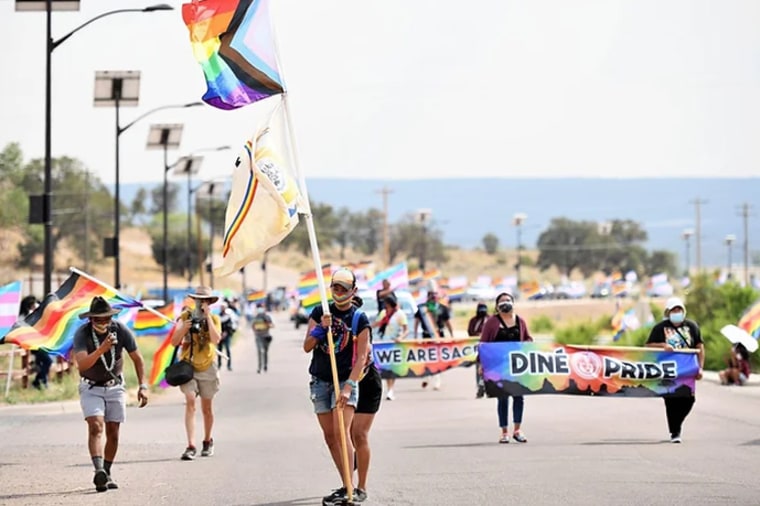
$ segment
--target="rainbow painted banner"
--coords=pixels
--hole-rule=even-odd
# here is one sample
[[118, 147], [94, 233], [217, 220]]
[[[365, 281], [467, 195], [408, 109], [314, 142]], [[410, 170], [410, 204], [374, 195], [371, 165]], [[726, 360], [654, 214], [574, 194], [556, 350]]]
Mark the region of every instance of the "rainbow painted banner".
[[372, 344], [374, 363], [384, 377], [392, 376], [400, 378], [407, 377], [421, 377], [439, 373], [455, 367], [471, 365], [476, 361], [479, 338], [459, 339], [433, 339], [394, 341], [379, 341]]
[[693, 395], [695, 388], [695, 377], [699, 370], [698, 358], [695, 350], [668, 352], [651, 348], [584, 346], [564, 346], [552, 343], [514, 342], [480, 343], [479, 352], [487, 394], [492, 397], [501, 395], [558, 394], [639, 397], [651, 397], [668, 395], [683, 396]]

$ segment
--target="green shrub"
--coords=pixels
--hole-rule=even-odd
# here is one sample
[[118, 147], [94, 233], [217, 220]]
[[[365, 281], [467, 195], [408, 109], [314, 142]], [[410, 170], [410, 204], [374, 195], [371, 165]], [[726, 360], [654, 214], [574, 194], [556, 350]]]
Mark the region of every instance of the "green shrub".
[[556, 330], [554, 336], [554, 342], [565, 345], [592, 345], [597, 343], [598, 338], [601, 328], [600, 323], [603, 319], [599, 318], [596, 322], [589, 321], [569, 326]]
[[642, 327], [636, 330], [625, 332], [619, 340], [611, 343], [614, 346], [622, 346], [643, 347], [647, 341], [651, 328], [649, 327]]
[[539, 315], [531, 320], [529, 325], [531, 333], [550, 333], [554, 330], [555, 326], [553, 320], [549, 316], [545, 315]]

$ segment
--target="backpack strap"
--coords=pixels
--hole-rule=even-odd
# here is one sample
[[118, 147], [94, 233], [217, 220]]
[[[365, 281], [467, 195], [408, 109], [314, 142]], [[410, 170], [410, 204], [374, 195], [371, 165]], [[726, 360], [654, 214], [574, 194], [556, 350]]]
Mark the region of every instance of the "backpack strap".
[[359, 318], [365, 313], [355, 308], [352, 318], [351, 331], [354, 338], [357, 336], [358, 332]]

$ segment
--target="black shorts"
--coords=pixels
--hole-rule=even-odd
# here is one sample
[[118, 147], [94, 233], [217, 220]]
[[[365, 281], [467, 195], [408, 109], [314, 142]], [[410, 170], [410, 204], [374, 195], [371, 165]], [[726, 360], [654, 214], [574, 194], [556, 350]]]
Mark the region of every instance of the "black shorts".
[[383, 392], [380, 374], [373, 364], [362, 380], [358, 383], [359, 393], [355, 414], [374, 414], [378, 412], [380, 407]]

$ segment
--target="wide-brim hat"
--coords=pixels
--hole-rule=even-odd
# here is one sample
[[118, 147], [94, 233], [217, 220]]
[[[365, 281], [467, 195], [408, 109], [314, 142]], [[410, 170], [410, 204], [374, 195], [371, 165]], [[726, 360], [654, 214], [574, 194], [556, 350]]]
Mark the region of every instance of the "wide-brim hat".
[[204, 286], [200, 286], [196, 288], [195, 293], [188, 294], [188, 297], [195, 299], [203, 300], [213, 303], [217, 301], [219, 297], [213, 294], [211, 288]]
[[79, 315], [80, 319], [90, 318], [92, 317], [96, 318], [101, 317], [110, 317], [120, 312], [119, 310], [113, 309], [109, 303], [102, 296], [97, 296], [93, 298], [89, 311], [83, 313]]

